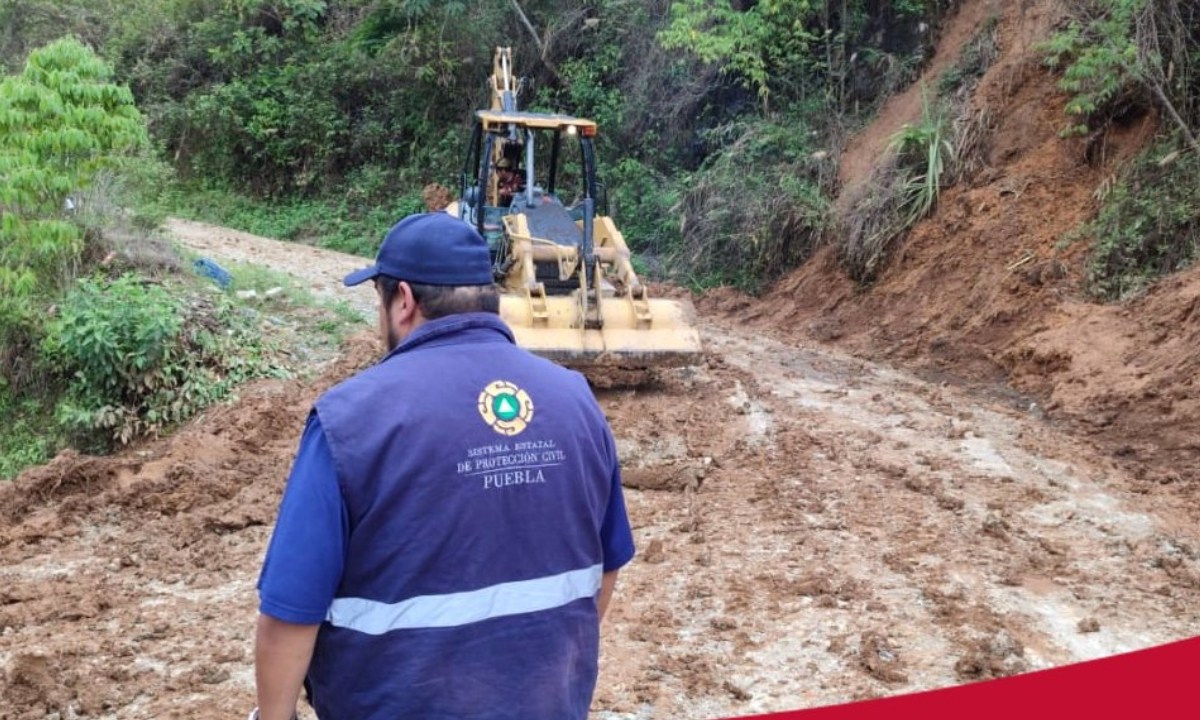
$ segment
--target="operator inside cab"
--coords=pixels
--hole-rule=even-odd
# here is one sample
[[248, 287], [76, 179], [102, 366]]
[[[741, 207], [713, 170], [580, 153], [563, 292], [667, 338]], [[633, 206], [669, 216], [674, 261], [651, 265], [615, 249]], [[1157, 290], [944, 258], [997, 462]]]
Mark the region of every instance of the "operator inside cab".
[[497, 187], [500, 205], [506, 207], [511, 205], [514, 196], [524, 191], [525, 187], [524, 177], [517, 167], [517, 163], [507, 155], [499, 159], [496, 164], [497, 180]]

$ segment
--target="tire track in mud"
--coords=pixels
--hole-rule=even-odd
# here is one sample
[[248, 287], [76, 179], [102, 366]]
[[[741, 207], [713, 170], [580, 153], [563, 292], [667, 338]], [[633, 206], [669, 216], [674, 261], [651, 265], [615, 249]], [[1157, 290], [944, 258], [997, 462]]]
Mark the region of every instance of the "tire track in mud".
[[[636, 393], [601, 398], [627, 422], [617, 432], [636, 484], [660, 489], [631, 494], [631, 512], [639, 517], [644, 563], [631, 568], [613, 619], [623, 659], [606, 656], [599, 699], [613, 709], [602, 718], [717, 716], [795, 708], [933, 688], [1115, 654], [1197, 634], [1196, 535], [1160, 509], [1112, 464], [1028, 414], [847, 357], [789, 346], [727, 327], [705, 326], [711, 360], [707, 369], [652, 396]], [[642, 483], [637, 465], [648, 435], [672, 452], [658, 472], [675, 482]]]
[[[1091, 449], [1022, 411], [838, 354], [786, 345], [725, 323], [703, 322], [707, 364], [663, 373], [654, 385], [597, 390], [618, 440], [639, 556], [624, 574], [604, 632], [602, 667], [593, 713], [597, 719], [715, 717], [797, 708], [937, 687], [1115, 653], [1200, 633], [1200, 547], [1193, 519], [1181, 517]], [[374, 359], [377, 345], [368, 332], [350, 343], [344, 359], [313, 383], [264, 381], [243, 389], [239, 402], [210, 410], [175, 436], [108, 459], [66, 454], [0, 491], [0, 720], [85, 715], [101, 718], [224, 718], [243, 713], [253, 703], [251, 643], [258, 567], [307, 408], [319, 390]], [[295, 246], [225, 231], [210, 235], [203, 235], [205, 253], [225, 261], [241, 252], [279, 270], [301, 255]], [[312, 287], [363, 261], [317, 250], [288, 268]]]

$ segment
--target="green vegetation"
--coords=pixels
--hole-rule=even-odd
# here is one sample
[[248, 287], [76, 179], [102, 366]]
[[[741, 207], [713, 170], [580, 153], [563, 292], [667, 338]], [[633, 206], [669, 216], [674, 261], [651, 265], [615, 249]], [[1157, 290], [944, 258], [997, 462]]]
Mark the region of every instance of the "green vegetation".
[[1099, 297], [1108, 300], [1119, 300], [1142, 291], [1158, 277], [1185, 268], [1194, 262], [1200, 252], [1200, 155], [1181, 151], [1181, 143], [1175, 139], [1168, 139], [1146, 150], [1114, 185], [1096, 219], [1089, 224], [1086, 231], [1094, 240], [1088, 279], [1090, 290]]
[[[64, 38], [31, 52], [22, 70], [0, 81], [0, 421], [6, 429], [0, 444], [0, 478], [8, 478], [27, 465], [43, 461], [67, 443], [95, 451], [164, 431], [214, 401], [227, 397], [236, 384], [250, 378], [285, 373], [271, 338], [279, 333], [264, 326], [266, 305], [245, 305], [190, 274], [178, 275], [182, 262], [147, 230], [163, 213], [163, 197], [158, 189], [171, 178], [169, 168], [152, 158], [144, 121], [128, 89], [115, 81], [112, 69], [76, 38]], [[347, 311], [321, 312], [320, 327], [304, 336], [341, 334]], [[295, 302], [303, 294], [291, 291], [269, 302]]]
[[704, 0], [685, 0], [671, 4], [671, 23], [658, 35], [666, 49], [685, 48], [706, 63], [721, 63], [722, 70], [743, 86], [755, 92], [765, 105], [773, 90], [772, 86], [786, 83], [792, 78], [802, 78], [821, 66], [821, 57], [809, 51], [821, 38], [815, 31], [816, 8], [807, 0], [768, 0], [740, 8], [734, 3], [715, 3]]
[[955, 149], [950, 138], [952, 128], [946, 107], [940, 104], [932, 104], [927, 95], [923, 97], [922, 120], [918, 125], [905, 124], [891, 139], [891, 149], [896, 153], [898, 165], [905, 171], [906, 181], [903, 188], [903, 200], [901, 204], [905, 225], [910, 226], [929, 214], [935, 205], [946, 179], [948, 164], [954, 161]]
[[1073, 19], [1065, 29], [1055, 34], [1045, 47], [1048, 66], [1064, 68], [1060, 86], [1072, 95], [1065, 109], [1078, 123], [1068, 128], [1066, 132], [1083, 134], [1092, 129], [1088, 126], [1106, 120], [1105, 114], [1113, 110], [1119, 95], [1131, 92], [1138, 60], [1133, 28], [1135, 17], [1147, 5], [1146, 0], [1098, 0], [1085, 9], [1086, 16]]
[[521, 103], [530, 109], [567, 111], [597, 119], [605, 196], [647, 274], [681, 278], [698, 287], [729, 283], [754, 290], [810, 255], [828, 229], [837, 142], [892, 90], [910, 78], [930, 49], [920, 23], [936, 24], [951, 0], [873, 0], [733, 2], [587, 0], [480, 3], [379, 0], [5, 0], [0, 5], [0, 130], [0, 421], [10, 428], [0, 449], [0, 476], [44, 459], [68, 441], [95, 450], [161, 432], [230, 392], [241, 379], [283, 372], [285, 357], [311, 354], [344, 331], [353, 314], [348, 308], [319, 308], [300, 288], [262, 271], [233, 267], [233, 289], [223, 293], [183, 271], [188, 263], [147, 230], [169, 212], [231, 225], [254, 232], [369, 255], [394, 219], [421, 208], [421, 187], [435, 181], [455, 188], [471, 112], [489, 101], [486, 82], [494, 46], [513, 45], [523, 79]]
[[0, 383], [0, 423], [5, 429], [0, 435], [0, 480], [11, 478], [28, 466], [43, 463], [50, 459], [62, 441], [61, 434], [57, 431], [52, 412], [38, 397], [23, 397], [19, 399], [6, 383]]
[[782, 0], [754, 3], [716, 3], [693, 0], [671, 4], [670, 21], [658, 35], [663, 47], [685, 49], [704, 64], [720, 67], [714, 84], [728, 95], [746, 98], [738, 89], [751, 92], [759, 108], [752, 114], [748, 105], [734, 118], [719, 120], [699, 134], [710, 154], [690, 178], [683, 199], [682, 239], [670, 265], [676, 274], [696, 287], [730, 283], [753, 292], [808, 258], [836, 225], [828, 204], [835, 187], [837, 143], [866, 118], [889, 92], [911, 80], [929, 49], [918, 25], [936, 21], [949, 5], [941, 2], [839, 3]]
[[0, 422], [7, 429], [0, 444], [0, 477], [8, 477], [26, 465], [44, 460], [57, 449], [67, 433], [55, 420], [53, 409], [63, 377], [48, 370], [40, 351], [50, 332], [47, 318], [58, 310], [58, 301], [79, 272], [103, 252], [100, 230], [110, 223], [114, 200], [134, 198], [140, 185], [163, 167], [144, 155], [149, 146], [142, 118], [128, 89], [112, 81], [112, 69], [75, 38], [63, 38], [32, 52], [20, 73], [0, 79], [0, 375]]
[[[998, 20], [990, 18], [931, 89], [922, 119], [896, 134], [889, 157], [844, 211], [832, 212], [838, 154], [847, 135], [865, 122], [889, 94], [915, 79], [954, 0], [572, 0], [478, 3], [381, 0], [3, 0], [0, 8], [0, 203], [0, 419], [12, 429], [0, 451], [0, 473], [51, 452], [65, 439], [104, 445], [159, 431], [230, 389], [241, 378], [280, 371], [272, 340], [258, 345], [247, 335], [312, 302], [286, 282], [235, 268], [235, 295], [216, 293], [180, 270], [187, 264], [145, 230], [169, 212], [368, 256], [396, 218], [421, 209], [421, 188], [434, 181], [456, 189], [471, 112], [488, 103], [487, 79], [495, 46], [514, 46], [524, 108], [573, 112], [598, 120], [600, 170], [609, 207], [637, 255], [639, 270], [701, 288], [729, 283], [753, 292], [809, 257], [822, 243], [833, 243], [851, 277], [870, 284], [910, 227], [933, 210], [943, 187], [977, 168], [988, 114], [969, 110], [972, 89], [998, 53]], [[1045, 47], [1047, 62], [1062, 69], [1072, 129], [1099, 145], [1108, 126], [1155, 111], [1173, 137], [1122, 174], [1086, 234], [1096, 239], [1091, 286], [1102, 297], [1120, 297], [1194, 259], [1200, 91], [1200, 7], [1188, 0], [1074, 0], [1067, 21]], [[348, 311], [313, 310], [312, 322], [328, 338], [339, 333]]]
[[187, 272], [157, 281], [131, 271], [82, 278], [58, 301], [33, 360], [42, 381], [15, 391], [7, 382], [0, 384], [0, 421], [8, 428], [0, 444], [0, 478], [9, 478], [26, 466], [45, 461], [67, 443], [94, 453], [167, 431], [209, 405], [230, 397], [238, 384], [256, 377], [288, 377], [296, 366], [316, 366], [334, 356], [341, 341], [353, 329], [361, 327], [362, 319], [346, 304], [319, 300], [289, 277], [257, 266], [228, 266], [232, 281], [227, 292]]
[[50, 323], [41, 347], [45, 363], [58, 377], [69, 378], [64, 396], [57, 404], [56, 416], [60, 424], [84, 444], [126, 443], [142, 435], [154, 435], [228, 395], [235, 384], [251, 378], [280, 373], [246, 315], [240, 313], [228, 297], [218, 292], [181, 292], [183, 288], [153, 284], [131, 274], [112, 279], [83, 279], [66, 295], [58, 314]]
[[1065, 132], [1101, 139], [1110, 126], [1155, 108], [1165, 122], [1159, 142], [1143, 153], [1098, 195], [1103, 204], [1095, 220], [1074, 234], [1094, 239], [1087, 283], [1092, 293], [1103, 299], [1118, 300], [1139, 292], [1159, 277], [1194, 263], [1200, 234], [1200, 96], [1200, 7], [1186, 0], [1083, 0], [1073, 6], [1072, 20], [1043, 47], [1048, 65], [1062, 69], [1061, 87], [1071, 95], [1065, 109], [1073, 121]]
[[918, 124], [906, 124], [891, 139], [889, 156], [877, 166], [868, 182], [858, 190], [850, 205], [851, 209], [843, 219], [845, 230], [836, 244], [843, 265], [854, 280], [863, 284], [872, 282], [885, 265], [891, 249], [909, 229], [933, 210], [942, 189], [963, 165], [960, 161], [960, 151], [972, 146], [970, 118], [959, 118], [962, 131], [956, 133], [953, 102], [942, 98], [932, 99], [924, 93], [921, 120]]
[[265, 202], [229, 190], [207, 189], [192, 185], [172, 188], [161, 201], [177, 215], [237, 228], [263, 236], [305, 243], [372, 258], [385, 232], [398, 218], [425, 209], [419, 195], [399, 197], [372, 207], [364, 207], [356, 213], [345, 201], [326, 201], [291, 198]]
[[[719, 153], [742, 151], [727, 139], [734, 128], [764, 123], [811, 133], [803, 142], [814, 150], [829, 147], [878, 103], [881, 93], [908, 79], [929, 49], [919, 23], [936, 21], [951, 3], [945, 0], [811, 2], [792, 0], [747, 3], [590, 0], [466, 4], [399, 0], [300, 0], [254, 1], [178, 0], [159, 9], [156, 26], [137, 21], [108, 33], [106, 42], [184, 184], [167, 205], [172, 211], [268, 234], [370, 255], [380, 234], [398, 215], [416, 209], [420, 188], [434, 180], [455, 188], [470, 112], [488, 101], [485, 83], [494, 46], [514, 45], [519, 71], [527, 75], [521, 101], [526, 107], [587, 115], [599, 121], [601, 167], [612, 209], [631, 244], [662, 274], [755, 286], [758, 267], [780, 273], [807, 253], [758, 253], [764, 242], [734, 253], [702, 250], [682, 231], [681, 215], [695, 227], [725, 227], [724, 219], [699, 217], [709, 206], [685, 198], [697, 186], [714, 190], [727, 183]], [[739, 237], [762, 239], [784, 230], [788, 246], [808, 245], [827, 223], [812, 201], [830, 187], [786, 188], [785, 206], [772, 206], [769, 218], [745, 213], [737, 222]], [[803, 164], [766, 170], [758, 191], [780, 178], [808, 174]], [[716, 273], [708, 271], [713, 254], [745, 264]], [[49, 0], [13, 0], [34, 7]], [[153, 12], [137, 3], [139, 17]]]
[[240, 309], [243, 315], [256, 319], [265, 337], [273, 338], [269, 344], [278, 346], [280, 352], [296, 359], [300, 373], [312, 372], [315, 366], [335, 356], [342, 341], [353, 331], [361, 329], [363, 319], [357, 310], [345, 302], [319, 298], [289, 275], [257, 265], [245, 264], [231, 264], [226, 268], [231, 276], [230, 290], [237, 297], [245, 300]]
[[[859, 74], [895, 65], [894, 49], [905, 46], [919, 58], [925, 50], [914, 42], [921, 21], [936, 20], [949, 2], [815, 2], [811, 0], [772, 0], [724, 3], [705, 0], [686, 0], [671, 3], [669, 23], [657, 34], [665, 49], [684, 48], [704, 62], [719, 64], [721, 74], [754, 93], [768, 110], [772, 101], [781, 107], [816, 96], [823, 98], [834, 108], [844, 112], [850, 101], [865, 99], [855, 85], [866, 80]], [[885, 35], [889, 31], [895, 34], [876, 45], [869, 34]]]
[[[488, 66], [491, 45], [503, 37], [495, 29], [484, 37], [472, 32], [505, 8], [469, 10], [464, 3], [392, 2], [324, 2], [320, 0], [283, 0], [275, 2], [185, 0], [165, 6], [152, 44], [133, 37], [120, 44], [121, 66], [182, 178], [199, 186], [227, 188], [255, 199], [318, 201], [346, 205], [351, 216], [407, 192], [413, 196], [427, 180], [448, 179], [459, 164], [462, 114], [482, 98], [463, 89], [483, 87], [481, 69]], [[465, 57], [476, 59], [468, 68]]]
[[[151, 209], [219, 222], [264, 234], [370, 255], [382, 231], [400, 215], [419, 209], [420, 188], [433, 180], [455, 188], [469, 112], [487, 102], [486, 79], [494, 46], [512, 44], [524, 82], [521, 103], [533, 109], [569, 111], [599, 120], [601, 165], [611, 209], [647, 270], [699, 285], [732, 282], [751, 290], [808, 255], [814, 243], [842, 236], [845, 224], [866, 226], [871, 247], [890, 248], [933, 203], [951, 148], [964, 164], [965, 98], [997, 53], [998, 19], [990, 18], [938, 82], [931, 107], [948, 125], [910, 127], [898, 165], [873, 185], [903, 198], [865, 197], [852, 218], [828, 218], [829, 177], [805, 158], [815, 153], [835, 158], [841, 140], [868, 117], [889, 92], [914, 79], [953, 0], [765, 0], [758, 2], [579, 0], [478, 3], [387, 0], [8, 0], [0, 9], [0, 18], [16, 30], [0, 37], [7, 63], [66, 30], [109, 57], [146, 116], [159, 156], [171, 163], [180, 183]], [[1156, 106], [1195, 147], [1197, 9], [1187, 0], [1079, 0], [1070, 4], [1071, 19], [1047, 45], [1047, 61], [1062, 68], [1075, 129], [1090, 132], [1140, 107]], [[805, 148], [762, 160], [740, 188], [731, 169], [754, 143], [742, 137], [785, 137], [790, 131], [807, 135], [786, 145]], [[779, 206], [729, 209], [707, 196], [759, 196], [769, 187], [781, 188]], [[847, 266], [860, 280], [872, 278], [888, 254], [872, 250]]]
[[620, 229], [625, 236], [636, 240], [640, 255], [656, 258], [661, 258], [679, 248], [682, 236], [678, 210], [687, 175], [683, 174], [672, 177], [664, 175], [645, 163], [628, 156], [607, 169], [606, 180], [611, 188], [608, 193], [611, 214], [621, 219]]
[[0, 216], [0, 345], [7, 350], [0, 357], [0, 366], [8, 377], [27, 374], [22, 349], [36, 341], [39, 318], [47, 299], [69, 283], [83, 251], [83, 229], [71, 220], [69, 207], [77, 203], [73, 197], [88, 189], [102, 170], [120, 165], [122, 159], [146, 144], [145, 132], [129, 90], [109, 82], [112, 71], [89, 50], [74, 39], [63, 39], [32, 53], [22, 73], [0, 81]]
[[[760, 122], [730, 129], [730, 145], [697, 173], [696, 182], [683, 198], [683, 238], [674, 265], [689, 268], [688, 284], [695, 288], [729, 284], [755, 292], [807, 258], [818, 245], [828, 217], [828, 201], [822, 191], [822, 181], [831, 179], [837, 169], [810, 145], [811, 134], [801, 129]], [[755, 173], [746, 173], [747, 166], [756, 168]]]
[[991, 16], [984, 21], [951, 67], [938, 78], [933, 96], [922, 86], [922, 117], [919, 123], [905, 125], [891, 138], [888, 155], [878, 163], [867, 182], [855, 191], [848, 204], [849, 209], [833, 222], [837, 229], [832, 240], [843, 266], [851, 278], [862, 284], [872, 283], [884, 268], [892, 251], [913, 225], [933, 211], [941, 190], [956, 178], [978, 169], [980, 141], [990, 121], [988, 112], [971, 110], [970, 97], [979, 80], [997, 57], [999, 17]]
[[1075, 123], [1065, 130], [1069, 133], [1086, 134], [1136, 108], [1154, 105], [1160, 108], [1195, 151], [1200, 152], [1195, 126], [1200, 113], [1200, 11], [1192, 0], [1081, 0], [1073, 6], [1071, 21], [1044, 46], [1048, 66], [1062, 68], [1061, 87], [1071, 95], [1065, 109]]

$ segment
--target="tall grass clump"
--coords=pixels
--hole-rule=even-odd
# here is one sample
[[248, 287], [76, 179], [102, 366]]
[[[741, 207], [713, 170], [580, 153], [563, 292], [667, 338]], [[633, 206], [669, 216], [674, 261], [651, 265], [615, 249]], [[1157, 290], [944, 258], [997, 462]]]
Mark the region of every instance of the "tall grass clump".
[[892, 138], [889, 146], [890, 154], [873, 172], [870, 178], [851, 198], [850, 209], [841, 219], [841, 232], [835, 242], [840, 258], [848, 273], [856, 282], [871, 283], [882, 269], [893, 246], [905, 232], [934, 209], [942, 188], [949, 183], [956, 163], [955, 125], [947, 105], [940, 101], [932, 101], [925, 96], [920, 123], [904, 125]]

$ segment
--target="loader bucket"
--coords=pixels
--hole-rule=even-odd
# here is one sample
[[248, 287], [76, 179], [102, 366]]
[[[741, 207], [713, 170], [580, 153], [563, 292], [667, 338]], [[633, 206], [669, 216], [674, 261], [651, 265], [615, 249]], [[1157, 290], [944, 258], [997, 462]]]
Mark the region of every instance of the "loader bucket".
[[577, 294], [545, 298], [544, 312], [535, 309], [533, 301], [523, 295], [503, 294], [501, 301], [501, 316], [513, 331], [517, 344], [534, 353], [568, 367], [583, 370], [591, 368], [614, 367], [632, 369], [646, 369], [692, 365], [700, 361], [702, 352], [693, 309], [688, 301], [650, 299], [650, 322], [638, 321], [633, 305], [626, 298], [613, 297], [601, 299], [602, 328], [584, 328], [582, 307]]

